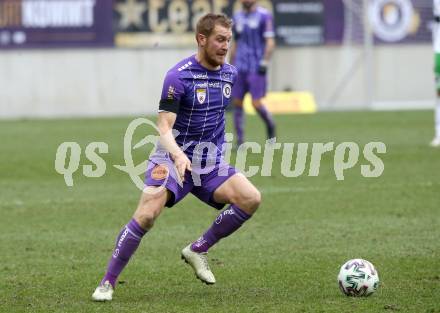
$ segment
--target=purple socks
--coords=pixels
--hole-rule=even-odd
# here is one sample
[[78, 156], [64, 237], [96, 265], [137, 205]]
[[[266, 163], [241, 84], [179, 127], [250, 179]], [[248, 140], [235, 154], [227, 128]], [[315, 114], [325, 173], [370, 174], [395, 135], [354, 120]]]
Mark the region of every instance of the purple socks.
[[[112, 286], [115, 287], [118, 277], [127, 264], [130, 259], [137, 249], [142, 238], [147, 233], [133, 218], [121, 231], [116, 240], [116, 244], [111, 258], [108, 264], [107, 271], [101, 282], [109, 281]], [[220, 213], [209, 229], [196, 241], [192, 243], [191, 248], [194, 252], [203, 253], [209, 251], [207, 250], [221, 239], [228, 236], [237, 230], [247, 220], [251, 217], [251, 216], [234, 205], [230, 205], [227, 209]]]
[[214, 222], [211, 226], [197, 241], [193, 242], [191, 246], [191, 250], [198, 253], [203, 253], [207, 252], [209, 248], [219, 241], [221, 239], [228, 236], [234, 232], [247, 220], [252, 216], [250, 215], [240, 209], [236, 206], [232, 204], [218, 216]]
[[[244, 129], [243, 131], [244, 123], [244, 112], [242, 107], [234, 107], [234, 125], [236, 130], [237, 138], [237, 145], [243, 144], [244, 140]], [[265, 123], [267, 128], [267, 133], [268, 139], [274, 138], [276, 136], [275, 131], [275, 124], [271, 114], [264, 105], [259, 106], [256, 110]]]
[[234, 107], [234, 123], [237, 135], [237, 145], [239, 145], [243, 143], [243, 133], [244, 115], [243, 108], [241, 107], [236, 107], [238, 106]]
[[104, 277], [101, 282], [102, 285], [107, 279], [114, 288], [116, 283], [116, 282], [119, 275], [124, 268], [128, 262], [130, 258], [134, 253], [138, 247], [140, 243], [143, 236], [145, 235], [146, 231], [140, 227], [140, 226], [133, 218], [121, 231], [116, 240], [116, 245], [111, 258], [108, 264], [107, 271]]
[[256, 108], [256, 110], [265, 123], [267, 128], [267, 133], [268, 139], [270, 139], [275, 137], [275, 124], [271, 114], [270, 113], [263, 104], [260, 107]]

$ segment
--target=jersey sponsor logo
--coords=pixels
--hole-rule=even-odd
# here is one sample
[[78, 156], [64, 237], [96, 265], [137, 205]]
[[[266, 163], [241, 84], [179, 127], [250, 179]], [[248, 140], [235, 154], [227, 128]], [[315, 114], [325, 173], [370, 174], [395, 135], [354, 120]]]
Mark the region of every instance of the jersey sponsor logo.
[[172, 99], [170, 100], [174, 99], [175, 87], [171, 85], [168, 88], [167, 95], [167, 99]]
[[249, 18], [248, 21], [248, 25], [251, 29], [255, 29], [258, 28], [260, 22], [260, 18], [258, 17], [252, 17], [254, 18]]
[[196, 79], [208, 79], [208, 77], [207, 73], [200, 73], [198, 74], [193, 74], [193, 78]]
[[151, 173], [151, 178], [155, 180], [161, 180], [165, 179], [168, 175], [168, 169], [166, 165], [156, 165], [153, 169]]
[[208, 83], [207, 82], [204, 82], [200, 83], [196, 83], [195, 86], [197, 88], [206, 88], [208, 87]]
[[250, 29], [256, 29], [259, 27], [260, 21], [260, 17], [258, 16], [254, 16], [256, 17], [250, 17], [248, 18], [244, 17], [241, 19], [237, 19], [235, 28], [237, 32], [237, 33], [241, 34], [244, 30], [245, 32], [245, 28], [246, 24]]
[[244, 28], [244, 22], [240, 19], [236, 22], [236, 26], [235, 27], [238, 34], [239, 32], [239, 34], [243, 32]]
[[223, 86], [223, 94], [226, 98], [230, 98], [231, 94], [231, 85], [227, 83]]
[[217, 81], [218, 82], [209, 82], [208, 86], [210, 87], [208, 88], [221, 88], [221, 83]]
[[222, 73], [222, 80], [225, 80], [229, 82], [232, 82], [232, 73]]
[[198, 88], [200, 89], [196, 89], [196, 95], [199, 103], [202, 104], [205, 102], [206, 98], [206, 89], [204, 88]]

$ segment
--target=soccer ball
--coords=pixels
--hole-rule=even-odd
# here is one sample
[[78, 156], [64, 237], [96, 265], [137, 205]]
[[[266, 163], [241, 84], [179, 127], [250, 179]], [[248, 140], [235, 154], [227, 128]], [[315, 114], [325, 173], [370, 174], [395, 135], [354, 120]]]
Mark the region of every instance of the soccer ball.
[[358, 297], [363, 296], [369, 296], [375, 292], [378, 288], [379, 284], [379, 277], [377, 272], [373, 264], [366, 260], [360, 259], [352, 259], [343, 264], [340, 269], [338, 276], [338, 281], [340, 290], [347, 296], [354, 296]]

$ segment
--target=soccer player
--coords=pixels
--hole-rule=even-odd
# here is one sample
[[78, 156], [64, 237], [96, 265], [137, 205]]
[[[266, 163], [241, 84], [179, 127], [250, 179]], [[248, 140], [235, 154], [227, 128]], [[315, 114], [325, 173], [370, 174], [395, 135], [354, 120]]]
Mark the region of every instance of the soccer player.
[[119, 275], [135, 252], [143, 237], [151, 230], [156, 219], [165, 207], [171, 207], [179, 202], [190, 192], [207, 204], [219, 210], [226, 204], [231, 204], [221, 212], [209, 228], [197, 239], [185, 247], [181, 252], [181, 256], [193, 269], [198, 279], [207, 284], [214, 284], [216, 280], [208, 264], [207, 251], [221, 239], [230, 235], [252, 216], [259, 206], [261, 199], [260, 193], [245, 176], [239, 173], [223, 160], [222, 153], [225, 125], [225, 109], [231, 100], [231, 88], [236, 79], [236, 69], [225, 61], [232, 36], [232, 21], [223, 15], [207, 14], [199, 20], [196, 28], [197, 54], [185, 59], [169, 70], [165, 78], [159, 108], [157, 125], [160, 133], [160, 138], [156, 151], [149, 160], [146, 175], [145, 187], [133, 217], [122, 229], [118, 237], [105, 274], [92, 296], [95, 301], [110, 301]]
[[267, 67], [275, 46], [273, 23], [273, 18], [269, 11], [257, 5], [257, 0], [241, 0], [243, 10], [236, 13], [233, 18], [234, 23], [233, 32], [235, 40], [231, 48], [231, 63], [235, 65], [238, 71], [237, 81], [233, 89], [234, 121], [237, 137], [237, 146], [244, 142], [244, 133], [243, 126], [244, 122], [243, 101], [245, 95], [248, 91], [252, 98], [252, 104], [266, 125], [267, 133], [267, 137], [270, 139], [275, 137], [275, 123], [270, 113], [262, 102], [262, 98], [265, 96], [267, 87]]
[[433, 147], [440, 147], [440, 0], [433, 0], [433, 9], [435, 21], [433, 31], [433, 44], [435, 56], [435, 68], [434, 66], [436, 85], [437, 93], [435, 109], [435, 138], [431, 141], [430, 145]]

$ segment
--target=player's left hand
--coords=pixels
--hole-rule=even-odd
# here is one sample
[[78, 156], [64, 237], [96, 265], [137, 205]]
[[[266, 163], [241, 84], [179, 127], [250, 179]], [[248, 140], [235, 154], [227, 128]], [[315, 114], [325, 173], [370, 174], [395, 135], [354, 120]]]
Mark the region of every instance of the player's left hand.
[[182, 152], [175, 155], [173, 157], [175, 166], [182, 182], [183, 182], [185, 177], [185, 173], [187, 170], [190, 171], [192, 170], [191, 163], [191, 162], [188, 158], [184, 152]]
[[265, 75], [267, 73], [268, 65], [267, 61], [265, 60], [261, 60], [259, 64], [258, 70], [258, 74]]

